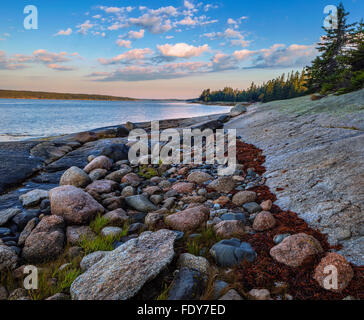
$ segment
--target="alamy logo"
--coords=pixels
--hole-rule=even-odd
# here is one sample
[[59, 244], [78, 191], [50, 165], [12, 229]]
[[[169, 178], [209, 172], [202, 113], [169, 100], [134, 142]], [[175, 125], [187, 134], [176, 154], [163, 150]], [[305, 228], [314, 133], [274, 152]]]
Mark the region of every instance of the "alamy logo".
[[27, 15], [24, 20], [24, 27], [26, 30], [30, 30], [32, 29], [37, 30], [38, 28], [38, 10], [36, 6], [32, 5], [27, 5], [24, 9], [24, 14], [28, 14]]
[[27, 275], [24, 279], [24, 282], [23, 282], [25, 290], [37, 290], [38, 288], [38, 268], [34, 266], [30, 265], [28, 265], [24, 267], [24, 274]]
[[325, 14], [329, 15], [324, 19], [324, 23], [323, 24], [325, 29], [329, 30], [332, 29], [337, 29], [338, 27], [338, 18], [337, 7], [334, 5], [327, 5], [324, 9], [324, 14]]
[[332, 290], [330, 289], [337, 290], [338, 288], [338, 274], [337, 269], [336, 267], [332, 265], [329, 265], [324, 268], [324, 274], [327, 274], [323, 281], [323, 285], [326, 290]]
[[[228, 134], [225, 140], [225, 129], [216, 129], [215, 132], [211, 129], [200, 130], [187, 128], [183, 129], [167, 129], [160, 132], [158, 120], [151, 123], [151, 140], [149, 141], [148, 133], [143, 129], [135, 129], [130, 132], [128, 140], [134, 143], [129, 150], [129, 160], [132, 165], [145, 164], [180, 164], [183, 157], [183, 164], [202, 164], [204, 159], [206, 164], [219, 164], [218, 175], [232, 175], [236, 168], [236, 129], [231, 129], [227, 130]], [[203, 155], [203, 142], [205, 139], [205, 151]], [[227, 150], [224, 149], [227, 144]]]

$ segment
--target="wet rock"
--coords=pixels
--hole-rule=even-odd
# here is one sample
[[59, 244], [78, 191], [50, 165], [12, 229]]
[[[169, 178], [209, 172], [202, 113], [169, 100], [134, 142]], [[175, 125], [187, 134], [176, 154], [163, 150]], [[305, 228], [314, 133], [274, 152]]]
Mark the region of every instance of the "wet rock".
[[196, 256], [189, 253], [185, 253], [181, 254], [178, 260], [178, 267], [181, 268], [185, 267], [186, 268], [193, 269], [198, 271], [202, 274], [204, 275], [208, 275], [209, 273], [210, 264], [206, 258], [200, 256]]
[[28, 210], [30, 211], [25, 211], [18, 214], [12, 219], [12, 222], [17, 226], [19, 230], [23, 230], [29, 221], [33, 219], [38, 217], [40, 213], [38, 210], [32, 211]]
[[82, 240], [86, 240], [86, 239], [90, 240], [95, 239], [96, 235], [91, 229], [89, 226], [71, 226], [67, 227], [66, 232], [67, 242], [71, 245], [78, 245]]
[[223, 176], [224, 177], [219, 177], [219, 178], [211, 182], [208, 186], [209, 188], [213, 189], [217, 192], [222, 193], [228, 193], [234, 189], [235, 187], [235, 182], [231, 177]]
[[101, 260], [107, 255], [111, 252], [107, 251], [96, 251], [86, 256], [81, 260], [80, 265], [81, 269], [84, 271], [88, 270], [89, 268]]
[[65, 223], [62, 217], [56, 216], [47, 216], [42, 219], [36, 227], [27, 238], [22, 253], [22, 257], [27, 261], [31, 263], [40, 263], [52, 260], [56, 258], [61, 254], [63, 250], [65, 237], [64, 232]]
[[121, 227], [129, 220], [129, 216], [128, 215], [123, 209], [120, 208], [109, 212], [104, 215], [105, 218], [109, 220], [109, 224], [113, 226], [116, 226]]
[[190, 269], [183, 267], [179, 271], [174, 280], [168, 294], [168, 300], [198, 300], [202, 294], [204, 290], [205, 286], [205, 280], [201, 273], [195, 270]]
[[112, 162], [108, 157], [102, 156], [98, 156], [87, 165], [84, 169], [84, 170], [87, 174], [96, 169], [101, 169], [110, 170], [112, 166]]
[[111, 159], [115, 162], [122, 160], [128, 160], [128, 156], [129, 148], [124, 144], [112, 144], [112, 145], [104, 147], [99, 154], [105, 156]]
[[4, 225], [9, 221], [15, 216], [21, 212], [22, 212], [21, 209], [17, 208], [7, 208], [9, 209], [1, 210], [0, 213], [0, 227]]
[[86, 131], [88, 132], [82, 132], [75, 135], [74, 139], [79, 142], [83, 144], [89, 142], [97, 140], [97, 135], [96, 133], [91, 131]]
[[177, 191], [175, 192], [183, 194], [186, 193], [191, 193], [194, 189], [194, 185], [193, 183], [183, 182], [178, 182], [172, 186], [172, 190]]
[[209, 214], [209, 210], [204, 206], [199, 206], [190, 208], [174, 214], [168, 215], [165, 219], [165, 223], [176, 230], [182, 231], [184, 232], [188, 231], [192, 231], [198, 228], [207, 221]]
[[2, 228], [4, 227], [0, 228], [0, 238], [5, 238], [3, 237], [10, 236], [12, 234], [11, 230], [8, 228]]
[[250, 262], [254, 261], [256, 257], [256, 253], [249, 243], [245, 242], [241, 242], [240, 240], [234, 238], [229, 240], [223, 240], [215, 244], [210, 250], [211, 255], [213, 256], [217, 264], [222, 267], [231, 267], [239, 264], [245, 259]]
[[176, 236], [174, 232], [167, 230], [160, 230], [156, 232], [144, 232], [139, 238], [130, 240], [116, 249], [112, 251], [97, 263], [92, 266], [72, 283], [70, 291], [73, 300], [124, 300], [132, 298], [143, 286], [147, 282], [153, 279], [171, 262], [174, 255], [174, 251], [173, 246]]
[[[349, 284], [354, 276], [354, 272], [351, 266], [343, 256], [339, 254], [331, 252], [333, 253], [329, 253], [323, 258], [315, 269], [314, 274], [314, 278], [319, 284], [322, 288], [335, 292], [340, 292], [346, 288]], [[333, 278], [335, 273], [337, 275], [337, 279]]]
[[233, 196], [232, 201], [236, 206], [241, 206], [246, 203], [253, 202], [256, 200], [256, 193], [252, 191], [240, 191]]
[[286, 265], [293, 267], [299, 267], [304, 261], [304, 260], [310, 256], [315, 255], [323, 251], [323, 250], [319, 242], [313, 237], [304, 233], [300, 233], [288, 237], [284, 239], [281, 243], [277, 245], [270, 250], [270, 255], [277, 261]]
[[231, 212], [229, 213], [225, 213], [220, 216], [220, 219], [224, 221], [234, 220], [238, 220], [245, 224], [246, 220], [246, 218], [244, 214], [242, 213], [235, 213]]
[[48, 191], [46, 190], [35, 189], [31, 191], [30, 191], [25, 194], [21, 195], [19, 198], [20, 201], [24, 207], [33, 207], [38, 205], [44, 199], [48, 198]]
[[236, 220], [226, 220], [228, 221], [223, 221], [213, 226], [214, 231], [218, 237], [225, 239], [233, 238], [236, 237], [240, 237], [244, 235], [245, 235], [245, 229], [244, 225], [242, 221]]
[[146, 213], [150, 212], [155, 211], [158, 209], [153, 203], [151, 203], [147, 197], [142, 195], [134, 195], [136, 196], [132, 196], [125, 198], [127, 205], [139, 211], [145, 212]]
[[4, 270], [4, 271], [8, 269], [12, 270], [16, 268], [18, 261], [18, 255], [10, 248], [6, 246], [2, 245], [0, 245], [0, 272]]
[[86, 187], [91, 181], [90, 177], [81, 169], [77, 167], [73, 166], [64, 172], [60, 180], [60, 185], [72, 185], [76, 187], [81, 188]]
[[21, 233], [19, 237], [18, 244], [19, 246], [23, 246], [24, 245], [26, 240], [31, 233], [37, 225], [39, 223], [39, 219], [37, 218], [32, 218], [27, 224], [24, 229]]
[[238, 300], [243, 300], [243, 299], [237, 291], [233, 289], [230, 289], [226, 294], [219, 299], [220, 300], [225, 300], [229, 301]]
[[249, 291], [249, 295], [255, 300], [271, 300], [271, 298], [269, 290], [265, 289], [253, 289]]
[[261, 211], [263, 212], [258, 213], [254, 220], [253, 227], [254, 230], [259, 231], [263, 231], [268, 230], [272, 228], [276, 225], [276, 221], [274, 217], [270, 212], [266, 211]]
[[67, 224], [72, 225], [79, 225], [86, 224], [92, 220], [98, 213], [103, 213], [104, 209], [98, 202], [87, 193], [80, 189], [73, 186], [63, 186], [52, 189], [49, 193], [51, 204], [51, 211], [53, 215], [60, 216], [64, 218]]
[[190, 173], [188, 177], [187, 178], [188, 181], [193, 183], [202, 184], [207, 181], [212, 180], [213, 180], [213, 177], [207, 173], [202, 171], [196, 171], [191, 173]]
[[250, 214], [252, 214], [262, 211], [262, 209], [259, 204], [258, 204], [255, 202], [248, 202], [250, 203], [245, 203], [242, 207]]
[[99, 180], [104, 178], [107, 174], [107, 170], [103, 169], [96, 169], [92, 170], [89, 174], [90, 179], [93, 181]]

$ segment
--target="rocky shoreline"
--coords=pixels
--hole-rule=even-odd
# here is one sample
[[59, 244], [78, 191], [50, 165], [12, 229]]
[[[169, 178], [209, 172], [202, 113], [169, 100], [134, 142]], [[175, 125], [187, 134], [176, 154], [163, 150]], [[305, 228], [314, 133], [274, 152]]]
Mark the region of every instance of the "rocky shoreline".
[[[127, 124], [44, 141], [34, 141], [16, 145], [13, 156], [4, 164], [17, 161], [23, 170], [12, 179], [7, 178], [0, 181], [3, 194], [0, 198], [0, 299], [19, 300], [39, 299], [58, 300], [114, 300], [137, 299], [183, 300], [216, 299], [226, 300], [363, 299], [363, 267], [357, 267], [335, 252], [338, 248], [330, 246], [325, 235], [309, 226], [293, 212], [281, 210], [274, 202], [277, 198], [266, 185], [263, 150], [237, 139], [237, 159], [239, 164], [234, 174], [228, 177], [219, 177], [217, 173], [218, 165], [130, 165], [127, 155], [128, 147], [127, 134], [135, 125]], [[230, 116], [219, 115], [195, 119], [184, 119], [161, 122], [161, 129], [175, 127], [222, 128]], [[24, 265], [33, 264], [40, 268], [39, 290], [25, 290], [22, 286]], [[325, 268], [333, 264], [338, 270], [338, 289], [325, 290]], [[232, 109], [231, 116], [239, 116], [247, 110], [243, 105]], [[136, 125], [148, 129], [148, 123]], [[15, 184], [19, 187], [9, 190]]]

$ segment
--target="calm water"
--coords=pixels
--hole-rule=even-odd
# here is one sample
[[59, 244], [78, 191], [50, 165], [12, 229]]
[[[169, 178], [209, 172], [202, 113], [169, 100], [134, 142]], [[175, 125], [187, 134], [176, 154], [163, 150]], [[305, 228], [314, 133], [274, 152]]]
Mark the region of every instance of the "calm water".
[[229, 111], [230, 107], [210, 106], [177, 102], [170, 103], [166, 102], [142, 101], [135, 102], [123, 101], [77, 101], [55, 100], [30, 100], [0, 99], [0, 141], [23, 140], [31, 138], [73, 133], [107, 126], [118, 125], [127, 121], [136, 122], [199, 116], [211, 114], [224, 113]]

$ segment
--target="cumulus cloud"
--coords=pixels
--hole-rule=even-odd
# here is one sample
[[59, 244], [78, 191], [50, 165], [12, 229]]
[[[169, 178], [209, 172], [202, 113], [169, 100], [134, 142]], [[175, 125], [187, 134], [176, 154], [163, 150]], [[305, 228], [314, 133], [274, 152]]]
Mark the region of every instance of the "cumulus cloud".
[[131, 41], [129, 40], [118, 39], [116, 42], [116, 44], [120, 47], [131, 48]]
[[73, 29], [69, 28], [65, 30], [61, 30], [56, 33], [55, 36], [68, 36], [72, 34], [72, 30]]
[[82, 34], [85, 35], [88, 33], [88, 30], [94, 27], [94, 24], [91, 23], [90, 20], [88, 20], [83, 23], [78, 25], [77, 26], [78, 31], [77, 32]]
[[147, 48], [143, 49], [136, 49], [130, 50], [124, 53], [110, 59], [100, 58], [98, 60], [101, 64], [106, 65], [110, 65], [124, 63], [128, 62], [141, 60], [145, 59], [147, 55], [149, 55], [153, 54], [153, 50], [149, 49], [150, 48]]
[[174, 45], [168, 44], [162, 45], [158, 45], [157, 47], [161, 54], [166, 57], [185, 58], [189, 58], [199, 56], [210, 49], [208, 45], [206, 44], [202, 46], [197, 47], [183, 43], [178, 43]]
[[172, 29], [171, 21], [169, 20], [165, 20], [163, 21], [162, 17], [147, 13], [137, 18], [130, 18], [129, 21], [131, 24], [142, 27], [154, 34], [158, 34], [166, 32]]
[[145, 31], [146, 30], [142, 29], [139, 31], [129, 31], [128, 36], [129, 38], [134, 39], [140, 39], [144, 37]]
[[26, 68], [26, 65], [22, 64], [17, 61], [17, 59], [12, 59], [7, 57], [5, 51], [0, 51], [0, 70], [17, 70]]

